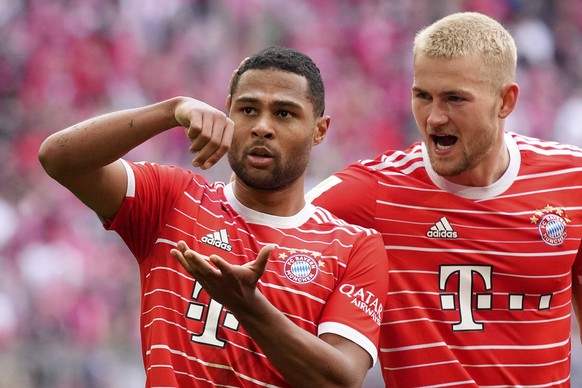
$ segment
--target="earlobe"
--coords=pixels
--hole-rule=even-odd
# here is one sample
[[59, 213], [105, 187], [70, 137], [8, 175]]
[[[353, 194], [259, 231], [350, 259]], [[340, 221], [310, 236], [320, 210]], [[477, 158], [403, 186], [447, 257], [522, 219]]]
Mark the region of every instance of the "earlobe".
[[519, 87], [516, 83], [512, 83], [504, 86], [502, 96], [502, 105], [499, 112], [499, 118], [505, 119], [514, 109], [517, 103], [519, 92]]

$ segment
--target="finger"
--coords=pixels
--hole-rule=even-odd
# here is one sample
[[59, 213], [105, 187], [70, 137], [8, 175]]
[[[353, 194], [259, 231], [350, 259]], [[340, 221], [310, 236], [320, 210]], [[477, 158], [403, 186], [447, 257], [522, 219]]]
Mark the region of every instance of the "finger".
[[195, 141], [198, 136], [202, 130], [203, 120], [203, 114], [193, 114], [189, 119], [189, 123], [187, 127], [185, 127], [185, 131], [186, 135], [191, 142]]
[[210, 261], [215, 265], [218, 270], [224, 274], [229, 272], [233, 266], [221, 257], [217, 255], [214, 254], [209, 257]]
[[189, 248], [190, 249], [188, 245], [185, 241], [181, 240], [177, 242], [177, 249], [179, 249], [180, 250], [182, 254], [186, 252]]
[[[227, 88], [228, 96], [231, 96], [232, 92], [232, 89], [234, 82], [239, 70], [238, 66], [233, 72], [231, 75], [228, 85], [228, 90]], [[240, 68], [240, 65], [239, 66]]]
[[228, 118], [223, 122], [218, 122], [213, 126], [211, 136], [207, 143], [203, 147], [193, 161], [193, 165], [199, 166], [203, 169], [208, 169], [218, 162], [227, 152], [231, 145], [234, 129], [234, 122]]
[[171, 248], [170, 253], [182, 266], [187, 272], [191, 273], [191, 268], [188, 262], [185, 258], [180, 250], [176, 249], [172, 249]]
[[208, 142], [211, 138], [216, 121], [225, 120], [226, 115], [222, 118], [211, 113], [197, 116], [197, 120], [191, 124], [187, 131], [189, 140], [192, 142], [189, 148], [190, 152], [195, 153], [200, 151]]
[[234, 131], [234, 122], [229, 119], [226, 126], [222, 130], [222, 136], [218, 148], [207, 158], [202, 167], [205, 170], [210, 168], [218, 162], [228, 151], [231, 145]]
[[183, 260], [188, 263], [188, 268], [193, 268], [199, 260], [203, 262], [208, 261], [208, 257], [201, 254], [189, 248], [188, 244], [185, 241], [181, 240], [176, 244], [177, 248], [170, 251], [174, 256], [173, 250], [177, 251], [180, 255]]
[[192, 142], [190, 149], [191, 152], [197, 152], [201, 150], [212, 137], [215, 127], [224, 126], [227, 121], [227, 117], [225, 113], [215, 110], [202, 113], [199, 117], [201, 119], [197, 125], [192, 124], [188, 130], [189, 138]]
[[218, 270], [210, 264], [210, 259], [206, 256], [200, 254], [194, 250], [188, 249], [183, 255], [185, 259], [189, 262], [190, 267], [197, 275], [202, 274], [207, 277], [210, 274], [217, 274]]
[[250, 268], [261, 276], [264, 272], [268, 263], [268, 259], [271, 253], [275, 248], [275, 244], [268, 244], [261, 249], [257, 257], [254, 261], [250, 263]]
[[233, 72], [230, 78], [227, 91], [230, 96], [231, 93], [233, 84], [237, 74], [240, 69], [249, 58], [250, 57], [247, 57], [243, 59], [238, 66]]

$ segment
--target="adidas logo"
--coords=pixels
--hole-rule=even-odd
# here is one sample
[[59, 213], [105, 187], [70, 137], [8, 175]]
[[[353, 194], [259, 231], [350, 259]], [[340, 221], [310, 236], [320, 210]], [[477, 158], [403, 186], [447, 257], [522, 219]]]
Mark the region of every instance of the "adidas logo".
[[426, 234], [427, 237], [432, 238], [457, 239], [458, 235], [457, 232], [453, 229], [446, 217], [442, 217], [441, 219], [432, 226]]
[[229, 242], [228, 235], [226, 229], [221, 229], [221, 230], [210, 233], [202, 237], [201, 240], [202, 242], [226, 251], [228, 252], [232, 251], [232, 247]]

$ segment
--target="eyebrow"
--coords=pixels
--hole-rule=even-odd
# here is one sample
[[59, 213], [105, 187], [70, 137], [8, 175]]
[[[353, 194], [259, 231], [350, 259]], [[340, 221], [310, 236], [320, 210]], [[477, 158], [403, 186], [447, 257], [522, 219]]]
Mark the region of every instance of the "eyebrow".
[[[281, 108], [285, 108], [304, 109], [304, 106], [300, 104], [290, 100], [275, 100], [271, 105]], [[247, 97], [243, 96], [236, 99], [233, 103], [248, 103], [255, 104], [260, 103], [260, 99], [253, 97]]]
[[[439, 93], [438, 94], [442, 96], [449, 96], [454, 95], [467, 96], [472, 94], [470, 92], [460, 89], [452, 89], [454, 90], [449, 90]], [[412, 88], [412, 92], [415, 93], [428, 93], [427, 91], [421, 88], [414, 86]]]

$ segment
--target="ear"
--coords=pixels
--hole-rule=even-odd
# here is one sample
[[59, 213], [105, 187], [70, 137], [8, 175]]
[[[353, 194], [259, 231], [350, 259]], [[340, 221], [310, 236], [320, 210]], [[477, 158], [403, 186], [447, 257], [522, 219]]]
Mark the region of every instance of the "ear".
[[321, 116], [317, 121], [315, 130], [313, 136], [313, 145], [317, 145], [323, 142], [323, 141], [327, 134], [329, 127], [331, 119], [330, 116]]
[[230, 112], [230, 109], [232, 101], [232, 96], [229, 94], [226, 99], [225, 103], [226, 111], [229, 112]]
[[498, 113], [499, 118], [504, 119], [513, 111], [517, 103], [519, 92], [519, 86], [515, 83], [511, 83], [504, 86], [501, 91], [502, 104]]

